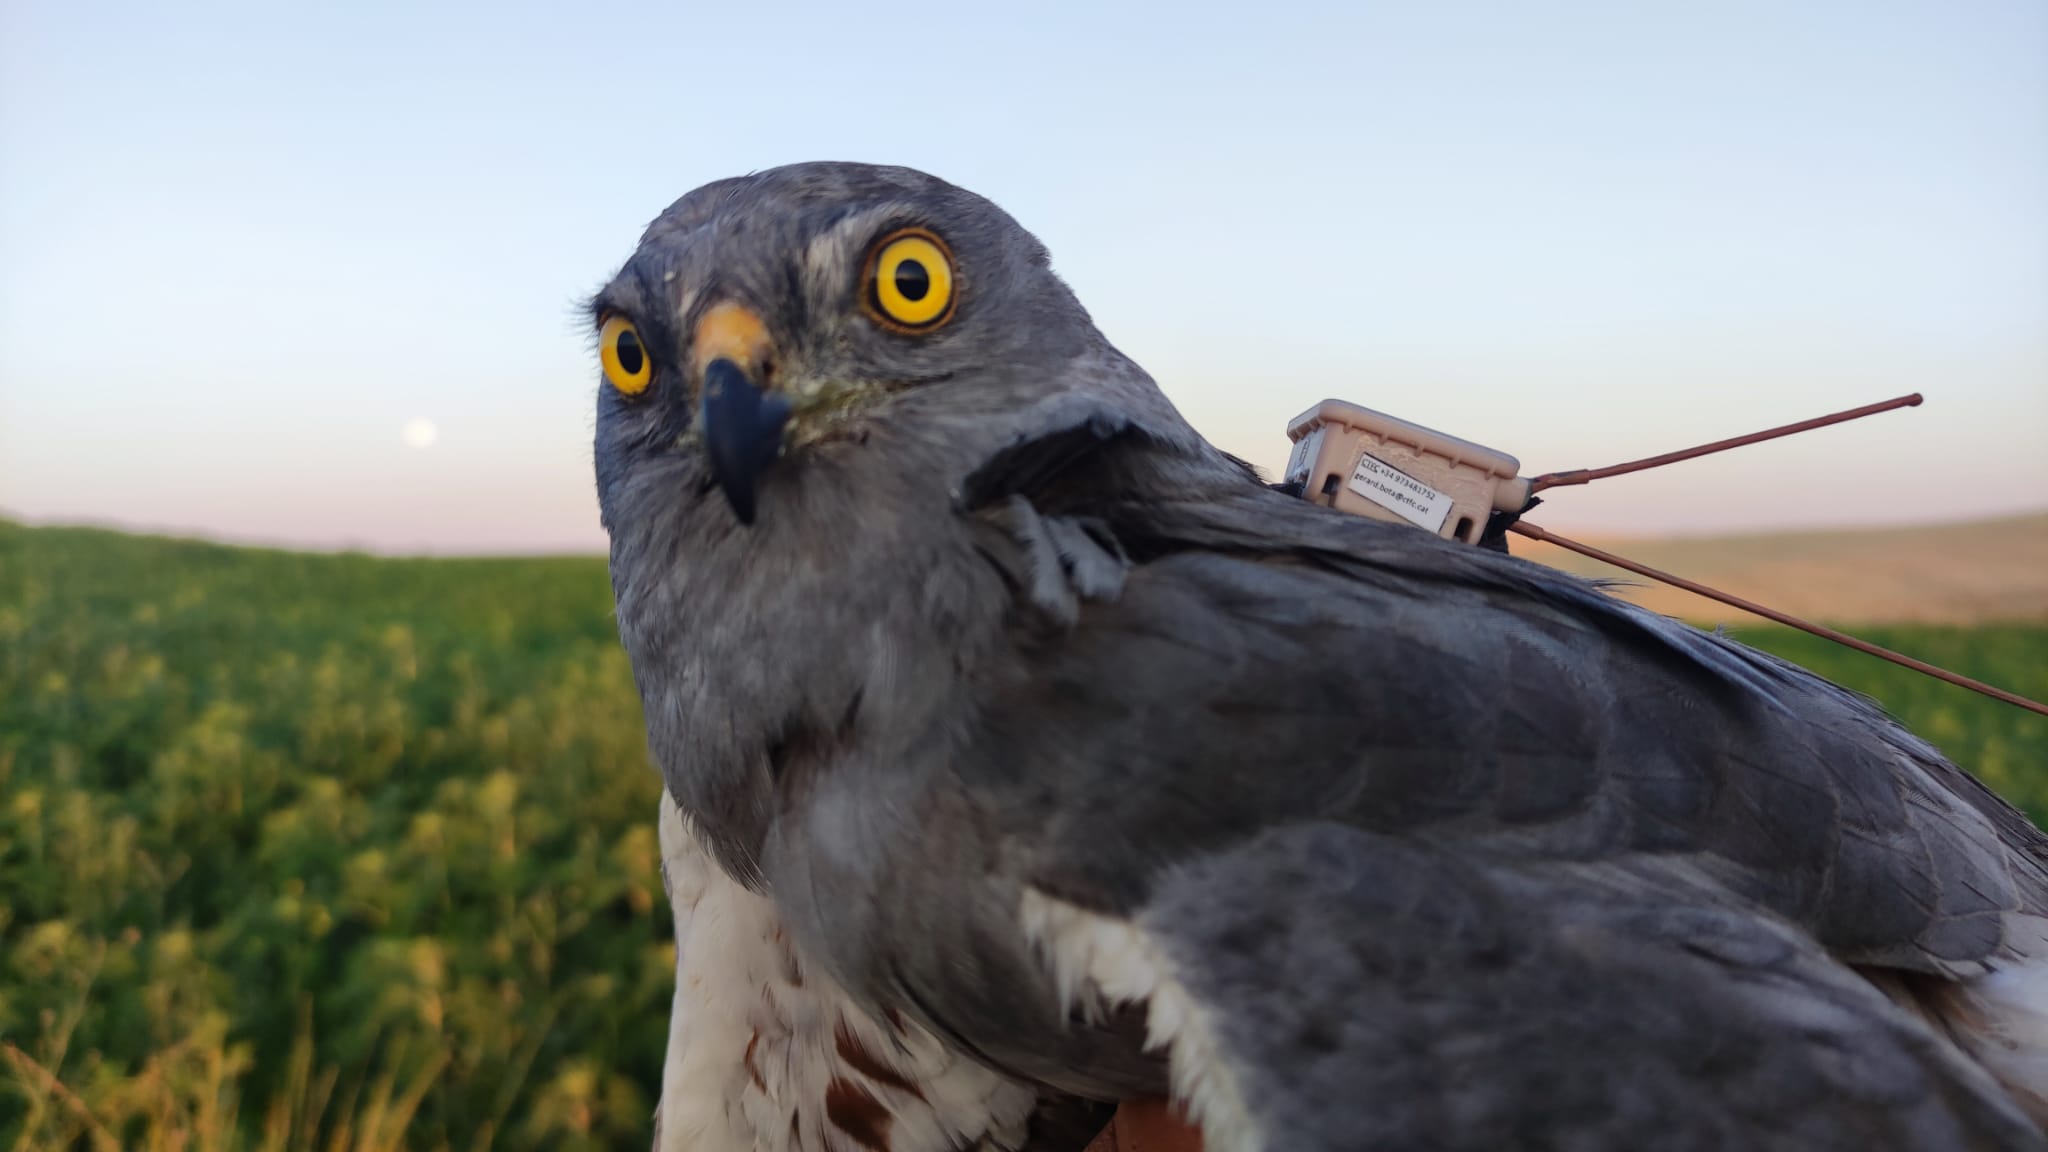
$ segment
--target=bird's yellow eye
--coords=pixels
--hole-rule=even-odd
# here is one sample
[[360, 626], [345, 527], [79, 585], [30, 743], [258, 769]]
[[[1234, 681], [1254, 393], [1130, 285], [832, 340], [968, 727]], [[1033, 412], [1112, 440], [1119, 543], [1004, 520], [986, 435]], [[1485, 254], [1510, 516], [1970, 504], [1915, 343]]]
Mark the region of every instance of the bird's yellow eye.
[[954, 301], [953, 263], [950, 252], [936, 235], [921, 229], [909, 229], [891, 234], [876, 245], [867, 267], [867, 302], [873, 314], [886, 326], [907, 332], [932, 329], [949, 319]]
[[605, 377], [620, 393], [636, 395], [645, 390], [651, 379], [651, 362], [636, 327], [622, 316], [614, 315], [604, 321], [600, 334], [600, 355]]

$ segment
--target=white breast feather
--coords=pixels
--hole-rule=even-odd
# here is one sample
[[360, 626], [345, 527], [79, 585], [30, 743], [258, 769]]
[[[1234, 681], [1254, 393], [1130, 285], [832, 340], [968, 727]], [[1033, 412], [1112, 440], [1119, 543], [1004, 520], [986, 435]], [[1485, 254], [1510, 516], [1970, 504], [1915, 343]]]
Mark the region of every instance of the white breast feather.
[[[2038, 1123], [2048, 1126], [2048, 962], [2022, 954], [2015, 963], [1941, 990], [1930, 996], [1932, 1012], [1950, 1036], [2010, 1091], [2018, 1104]], [[2030, 945], [2041, 948], [2038, 926]]]
[[801, 961], [768, 900], [736, 884], [715, 864], [665, 791], [658, 819], [665, 880], [674, 912], [677, 952], [675, 988], [654, 1152], [951, 1152], [961, 1149], [1009, 1150], [1022, 1145], [1036, 1093], [946, 1048], [938, 1039], [911, 1022], [880, 1023], [855, 1006], [822, 971]]

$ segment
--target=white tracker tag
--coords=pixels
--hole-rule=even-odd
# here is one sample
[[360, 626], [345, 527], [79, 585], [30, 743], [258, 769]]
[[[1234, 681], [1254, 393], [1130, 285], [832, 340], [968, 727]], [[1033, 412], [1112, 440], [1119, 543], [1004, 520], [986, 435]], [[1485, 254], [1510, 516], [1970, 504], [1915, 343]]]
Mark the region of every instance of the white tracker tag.
[[1295, 443], [1283, 479], [1283, 483], [1305, 483], [1319, 454], [1324, 437], [1325, 429], [1319, 427]]
[[1354, 492], [1432, 533], [1439, 533], [1453, 504], [1453, 498], [1448, 494], [1438, 491], [1368, 453], [1362, 456], [1349, 481], [1348, 487]]

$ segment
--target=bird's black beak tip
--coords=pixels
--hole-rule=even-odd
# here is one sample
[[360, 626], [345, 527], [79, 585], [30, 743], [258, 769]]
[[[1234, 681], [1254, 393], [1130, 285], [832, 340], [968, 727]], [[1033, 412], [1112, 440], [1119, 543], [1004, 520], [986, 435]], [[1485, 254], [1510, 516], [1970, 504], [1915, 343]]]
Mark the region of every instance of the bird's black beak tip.
[[744, 489], [733, 486], [721, 486], [724, 494], [736, 520], [743, 526], [751, 527], [755, 518], [755, 508], [754, 495], [750, 488]]
[[723, 357], [711, 360], [704, 369], [701, 412], [704, 437], [713, 476], [740, 524], [751, 525], [755, 519], [758, 479], [779, 454], [783, 430], [791, 414], [790, 400], [780, 393], [763, 390], [738, 363]]

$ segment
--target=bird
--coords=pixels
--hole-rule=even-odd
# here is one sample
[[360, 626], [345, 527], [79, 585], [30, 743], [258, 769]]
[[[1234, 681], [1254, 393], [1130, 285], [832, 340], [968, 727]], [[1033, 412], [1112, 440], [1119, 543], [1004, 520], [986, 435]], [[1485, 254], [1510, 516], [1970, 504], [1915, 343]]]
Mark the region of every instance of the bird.
[[[1561, 570], [1295, 499], [1199, 434], [1144, 370], [1107, 340], [1035, 235], [990, 199], [913, 168], [807, 161], [704, 184], [667, 207], [587, 306], [596, 350], [594, 474], [617, 616], [662, 782], [661, 841], [679, 948], [657, 1149], [1078, 1150], [1120, 1102], [1166, 1098], [1212, 1152], [1348, 1149], [2048, 1149], [2048, 836], [1865, 697], [1732, 640], [1644, 610]], [[1222, 277], [1258, 276], [1237, 255], [1256, 213], [1203, 234]]]

